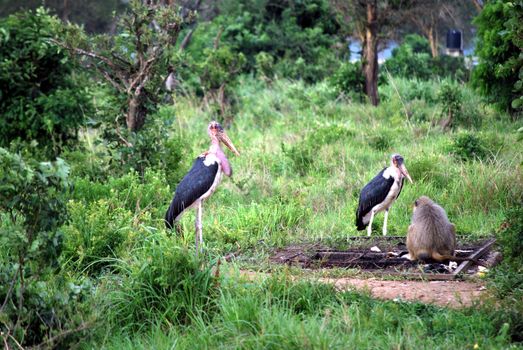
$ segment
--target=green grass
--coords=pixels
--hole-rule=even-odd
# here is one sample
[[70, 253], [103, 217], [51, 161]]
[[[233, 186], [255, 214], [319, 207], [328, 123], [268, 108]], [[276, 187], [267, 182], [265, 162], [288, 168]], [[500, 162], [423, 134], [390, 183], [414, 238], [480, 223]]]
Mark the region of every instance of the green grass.
[[[77, 178], [70, 205], [72, 218], [66, 227], [67, 267], [73, 266], [78, 273], [85, 273], [85, 262], [106, 268], [98, 272], [95, 302], [103, 311], [86, 348], [122, 349], [293, 348], [388, 349], [393, 348], [462, 349], [501, 349], [511, 346], [510, 330], [515, 325], [492, 320], [490, 309], [483, 307], [454, 310], [412, 303], [372, 300], [369, 296], [351, 292], [337, 292], [334, 287], [312, 282], [293, 282], [285, 268], [270, 268], [267, 259], [273, 249], [292, 243], [318, 241], [328, 245], [346, 246], [348, 237], [367, 234], [355, 230], [355, 214], [360, 189], [387, 164], [392, 153], [402, 154], [415, 184], [406, 183], [389, 216], [389, 235], [404, 236], [409, 224], [414, 200], [425, 194], [444, 207], [460, 235], [477, 238], [493, 235], [504, 222], [507, 209], [519, 205], [523, 191], [521, 142], [517, 141], [518, 124], [482, 105], [477, 97], [464, 86], [466, 105], [473, 104], [481, 121], [468, 129], [459, 128], [444, 133], [434, 122], [440, 113], [435, 100], [439, 82], [427, 83], [396, 79], [396, 89], [382, 88], [383, 102], [376, 108], [338, 98], [326, 83], [307, 86], [301, 83], [278, 80], [269, 86], [250, 78], [244, 78], [237, 92], [239, 110], [227, 132], [242, 156], [228, 155], [233, 168], [233, 178], [224, 178], [216, 193], [203, 205], [203, 231], [206, 253], [201, 260], [192, 259], [194, 240], [194, 212], [187, 212], [180, 222], [185, 236], [168, 235], [164, 228], [163, 217], [177, 183], [166, 183], [166, 173], [150, 169], [143, 180], [132, 174], [97, 182]], [[202, 108], [196, 99], [178, 97], [175, 105], [162, 107], [159, 116], [174, 119], [169, 134], [184, 143], [182, 169], [173, 169], [173, 174], [182, 174], [190, 168], [195, 157], [208, 148], [207, 124], [214, 117]], [[240, 254], [232, 267], [274, 271], [275, 276], [263, 281], [245, 281], [232, 273], [216, 280], [209, 261], [230, 252]], [[474, 135], [485, 151], [482, 158], [462, 158], [459, 153], [469, 151], [456, 146], [456, 137], [465, 132]], [[380, 235], [383, 218], [381, 213], [375, 220], [374, 235]]]
[[222, 293], [217, 302], [218, 308], [210, 318], [195, 316], [188, 327], [167, 327], [153, 326], [138, 335], [130, 333], [118, 333], [107, 337], [103, 349], [173, 349], [205, 349], [214, 348], [237, 349], [361, 349], [365, 348], [382, 349], [400, 348], [405, 349], [423, 348], [430, 349], [471, 349], [477, 344], [480, 348], [499, 349], [508, 347], [509, 342], [506, 329], [492, 322], [487, 314], [473, 308], [462, 310], [447, 309], [415, 303], [373, 300], [368, 296], [353, 292], [338, 292], [333, 286], [314, 282], [293, 282], [285, 275], [275, 275], [264, 280], [246, 281], [236, 278], [225, 278], [222, 282]]
[[[278, 81], [268, 89], [251, 80], [246, 80], [239, 92], [241, 103], [240, 111], [228, 133], [242, 153], [241, 157], [229, 156], [234, 172], [233, 179], [224, 179], [219, 189], [204, 205], [204, 235], [210, 249], [231, 249], [235, 245], [247, 249], [256, 248], [257, 242], [263, 241], [271, 246], [278, 246], [299, 240], [339, 240], [363, 233], [355, 231], [354, 218], [360, 189], [383, 167], [388, 165], [390, 154], [397, 152], [403, 155], [415, 183], [407, 183], [400, 197], [390, 210], [389, 235], [405, 235], [410, 220], [412, 203], [418, 196], [428, 195], [444, 207], [460, 233], [479, 237], [493, 234], [502, 222], [505, 209], [514, 205], [523, 189], [521, 171], [522, 155], [517, 150], [515, 127], [494, 117], [488, 107], [483, 117], [489, 126], [476, 132], [485, 136], [489, 158], [464, 161], [452, 154], [454, 137], [460, 130], [444, 133], [429, 121], [416, 123], [406, 119], [397, 97], [393, 95], [378, 108], [336, 101], [327, 85], [322, 83], [308, 88], [300, 83]], [[182, 133], [194, 157], [209, 146], [204, 128], [211, 117], [202, 118], [193, 103], [181, 101], [173, 109], [173, 114], [178, 116], [172, 133]], [[182, 219], [185, 229], [191, 233], [194, 216], [190, 213]], [[382, 215], [378, 215], [376, 222], [378, 229], [382, 221]], [[497, 133], [493, 130], [514, 130], [514, 132]], [[189, 168], [192, 158], [184, 164]], [[432, 103], [426, 108], [437, 109]]]

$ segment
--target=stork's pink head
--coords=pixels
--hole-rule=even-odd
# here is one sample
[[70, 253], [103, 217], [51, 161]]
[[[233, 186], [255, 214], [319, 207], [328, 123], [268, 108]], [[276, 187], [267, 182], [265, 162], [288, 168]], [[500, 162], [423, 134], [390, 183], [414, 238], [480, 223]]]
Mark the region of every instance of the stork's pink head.
[[217, 122], [212, 120], [209, 124], [208, 129], [208, 133], [211, 138], [223, 143], [225, 146], [229, 148], [232, 152], [238, 156], [240, 155], [240, 154], [233, 144], [231, 140], [230, 140], [222, 126]]
[[403, 157], [399, 154], [393, 154], [391, 157], [391, 165], [394, 166], [399, 169], [400, 173], [408, 179], [411, 183], [413, 182], [410, 176], [404, 163], [404, 161]]

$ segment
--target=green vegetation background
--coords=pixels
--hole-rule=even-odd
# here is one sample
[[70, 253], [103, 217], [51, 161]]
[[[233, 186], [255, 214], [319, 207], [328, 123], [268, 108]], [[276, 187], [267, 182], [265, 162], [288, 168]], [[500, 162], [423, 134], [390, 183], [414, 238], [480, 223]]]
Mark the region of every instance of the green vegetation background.
[[[135, 133], [121, 132], [133, 142], [133, 148], [120, 145], [113, 120], [122, 110], [121, 97], [66, 52], [48, 40], [64, 32], [60, 21], [42, 10], [1, 20], [0, 35], [0, 67], [2, 130], [0, 137], [0, 337], [4, 345], [67, 348], [384, 348], [517, 348], [523, 339], [522, 266], [521, 256], [522, 226], [521, 120], [513, 89], [504, 96], [503, 106], [493, 105], [467, 83], [470, 73], [462, 59], [432, 58], [426, 39], [409, 35], [385, 65], [379, 89], [381, 103], [377, 108], [366, 104], [360, 68], [337, 51], [328, 51], [339, 28], [316, 26], [288, 40], [293, 44], [306, 43], [312, 50], [270, 46], [271, 38], [283, 44], [274, 18], [259, 27], [260, 14], [245, 7], [231, 25], [224, 16], [198, 27], [192, 44], [183, 55], [173, 53], [169, 60], [178, 64], [181, 85], [169, 96], [173, 101], [151, 107], [144, 128]], [[407, 231], [414, 199], [426, 194], [444, 207], [460, 235], [475, 238], [497, 235], [506, 261], [488, 276], [490, 301], [468, 308], [456, 310], [399, 301], [377, 301], [362, 293], [336, 291], [334, 287], [313, 281], [294, 281], [291, 270], [269, 266], [268, 257], [275, 248], [299, 242], [316, 242], [339, 247], [348, 246], [348, 237], [365, 234], [355, 230], [354, 219], [360, 189], [387, 164], [391, 153], [402, 153], [414, 183], [406, 184], [389, 217], [389, 234], [403, 236]], [[209, 147], [206, 126], [215, 117], [223, 123], [242, 156], [230, 156], [234, 177], [224, 179], [216, 193], [204, 204], [203, 228], [206, 254], [194, 258], [194, 213], [189, 212], [181, 219], [183, 237], [166, 231], [163, 218], [176, 186], [197, 156]], [[326, 2], [314, 2], [278, 16], [294, 34], [301, 19], [327, 13]], [[202, 103], [223, 82], [227, 82], [227, 111], [222, 115], [216, 102]], [[240, 268], [273, 273], [261, 281], [248, 281], [239, 275]], [[238, 259], [221, 265], [221, 275], [217, 275], [217, 258], [235, 252]], [[223, 26], [223, 46], [212, 48], [212, 41]], [[382, 216], [377, 216], [374, 234], [381, 233]], [[477, 82], [497, 81], [498, 77], [491, 75]], [[240, 69], [231, 72], [231, 61]]]

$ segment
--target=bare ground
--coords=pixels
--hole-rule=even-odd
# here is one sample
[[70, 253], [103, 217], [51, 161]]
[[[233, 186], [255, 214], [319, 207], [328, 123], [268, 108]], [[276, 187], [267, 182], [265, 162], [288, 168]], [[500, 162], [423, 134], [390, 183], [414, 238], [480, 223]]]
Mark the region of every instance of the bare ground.
[[[275, 250], [269, 260], [271, 264], [279, 265], [283, 264], [303, 268], [304, 275], [292, 277], [298, 279], [306, 279], [333, 284], [339, 291], [354, 290], [370, 293], [373, 298], [383, 299], [419, 302], [454, 308], [467, 307], [480, 302], [486, 297], [486, 289], [484, 283], [477, 279], [479, 266], [475, 265], [466, 265], [460, 276], [469, 279], [465, 281], [449, 270], [437, 271], [432, 270], [421, 272], [419, 264], [398, 257], [406, 252], [404, 237], [364, 237], [355, 239], [343, 250], [334, 250], [316, 243], [310, 244], [296, 244]], [[472, 242], [461, 242], [458, 247], [462, 256], [468, 256], [473, 253], [483, 251], [482, 259], [477, 259], [485, 266], [492, 267], [500, 261], [501, 257], [499, 253], [490, 250], [489, 239]], [[338, 278], [309, 275], [306, 271], [317, 271], [321, 269], [328, 269], [333, 267], [344, 268], [356, 268], [365, 273], [362, 277], [346, 277]], [[268, 274], [243, 270], [241, 275], [250, 280], [254, 280], [258, 278], [266, 278]], [[400, 276], [401, 280], [390, 280], [390, 276]], [[389, 279], [381, 280], [375, 276], [389, 277]], [[440, 265], [442, 264], [428, 265], [423, 268]], [[369, 272], [374, 277], [366, 278]], [[408, 280], [415, 275], [417, 280]]]
[[[459, 281], [434, 281], [382, 280], [371, 278], [367, 279], [359, 278], [311, 278], [311, 280], [333, 284], [339, 291], [354, 290], [364, 292], [369, 292], [374, 298], [381, 299], [396, 300], [427, 303], [445, 307], [460, 308], [470, 306], [481, 301], [486, 292], [484, 284], [479, 282]], [[266, 278], [268, 274], [243, 270], [240, 275], [250, 280], [253, 280]], [[306, 277], [295, 277], [298, 278], [308, 278]]]

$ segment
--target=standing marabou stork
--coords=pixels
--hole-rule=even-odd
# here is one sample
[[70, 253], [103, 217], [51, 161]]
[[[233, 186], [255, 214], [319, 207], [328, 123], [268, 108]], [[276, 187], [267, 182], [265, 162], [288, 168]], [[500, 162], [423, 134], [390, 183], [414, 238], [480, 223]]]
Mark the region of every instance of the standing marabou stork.
[[363, 230], [368, 226], [367, 232], [370, 237], [372, 229], [372, 222], [375, 214], [381, 211], [385, 210], [383, 228], [383, 235], [387, 235], [387, 221], [389, 208], [398, 197], [402, 189], [405, 176], [412, 184], [412, 180], [404, 164], [404, 160], [402, 156], [394, 153], [391, 157], [391, 165], [385, 168], [368, 183], [361, 191], [359, 201], [358, 208], [356, 214], [356, 225], [358, 230]]
[[232, 174], [232, 169], [221, 147], [220, 142], [224, 143], [234, 154], [239, 155], [239, 153], [229, 138], [220, 124], [215, 121], [211, 121], [208, 127], [208, 133], [211, 139], [211, 145], [208, 151], [203, 153], [197, 157], [191, 169], [177, 186], [174, 197], [165, 216], [166, 228], [172, 229], [175, 222], [179, 220], [182, 214], [189, 208], [196, 208], [195, 236], [196, 248], [196, 254], [198, 254], [198, 246], [203, 244], [202, 229], [202, 202], [214, 192], [221, 180], [222, 173], [230, 177]]

